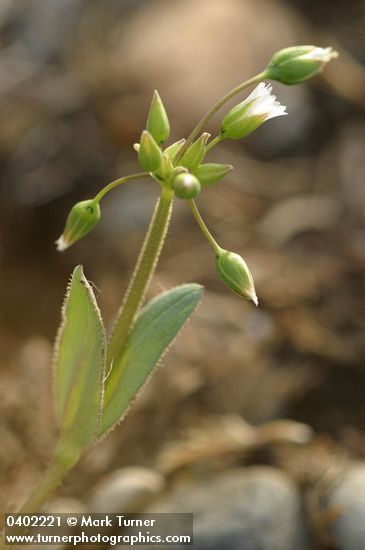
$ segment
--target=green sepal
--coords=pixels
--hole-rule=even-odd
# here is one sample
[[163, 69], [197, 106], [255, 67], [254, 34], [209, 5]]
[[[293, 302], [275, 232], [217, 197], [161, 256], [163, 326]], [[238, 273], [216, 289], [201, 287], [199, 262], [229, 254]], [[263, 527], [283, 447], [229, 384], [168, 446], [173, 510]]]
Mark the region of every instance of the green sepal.
[[191, 145], [189, 146], [187, 150], [183, 155], [180, 161], [180, 164], [191, 170], [198, 166], [204, 159], [206, 152], [206, 148], [207, 142], [210, 137], [210, 134], [205, 132]]
[[338, 53], [330, 48], [322, 48], [311, 45], [306, 45], [302, 46], [296, 46], [285, 48], [277, 52], [272, 58], [265, 71], [265, 78], [278, 81], [287, 85], [293, 85], [301, 83], [315, 76], [322, 71], [323, 67], [332, 59], [337, 57]]
[[216, 260], [216, 268], [219, 276], [226, 285], [237, 294], [243, 298], [253, 301], [258, 306], [258, 302], [255, 290], [254, 281], [251, 273], [246, 263], [242, 257], [236, 253], [222, 249], [217, 253]]
[[185, 138], [182, 139], [174, 143], [165, 149], [164, 152], [171, 160], [174, 165], [174, 159], [177, 154], [186, 142]]
[[224, 139], [238, 140], [244, 138], [255, 130], [265, 121], [267, 114], [259, 115], [247, 115], [251, 106], [257, 100], [253, 99], [250, 103], [245, 100], [233, 108], [224, 116], [221, 127], [221, 134]]
[[72, 208], [67, 217], [64, 230], [61, 236], [56, 240], [57, 251], [63, 251], [87, 235], [95, 226], [99, 222], [101, 215], [100, 205], [93, 198], [76, 203]]
[[149, 172], [155, 172], [160, 167], [162, 153], [160, 148], [151, 134], [146, 130], [144, 130], [141, 135], [140, 146], [138, 153], [138, 158], [140, 166], [145, 170]]
[[207, 164], [202, 164], [196, 168], [193, 172], [199, 180], [202, 186], [209, 186], [215, 184], [225, 177], [227, 174], [233, 170], [233, 166], [228, 164], [206, 163]]
[[167, 152], [163, 152], [159, 169], [158, 170], [155, 174], [158, 178], [164, 182], [168, 181], [170, 175], [173, 168], [172, 163], [170, 157], [165, 153]]
[[146, 124], [146, 128], [154, 138], [158, 144], [162, 144], [168, 139], [170, 132], [170, 125], [167, 114], [161, 99], [156, 89], [155, 90], [148, 115]]

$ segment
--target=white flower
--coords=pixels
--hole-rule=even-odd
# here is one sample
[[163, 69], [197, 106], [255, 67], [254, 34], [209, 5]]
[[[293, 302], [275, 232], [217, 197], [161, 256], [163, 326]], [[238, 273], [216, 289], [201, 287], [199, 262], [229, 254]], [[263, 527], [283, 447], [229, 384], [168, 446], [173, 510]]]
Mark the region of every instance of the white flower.
[[268, 120], [275, 117], [288, 114], [286, 111], [286, 106], [280, 104], [280, 102], [276, 100], [276, 96], [272, 94], [272, 86], [269, 84], [265, 85], [262, 81], [245, 100], [240, 105], [247, 105], [246, 116], [256, 116], [265, 117], [264, 120]]
[[222, 122], [221, 131], [223, 138], [228, 139], [240, 139], [246, 136], [257, 128], [265, 121], [275, 117], [287, 114], [286, 107], [282, 105], [276, 100], [276, 96], [272, 94], [272, 86], [261, 82], [246, 99], [235, 107], [225, 115]]

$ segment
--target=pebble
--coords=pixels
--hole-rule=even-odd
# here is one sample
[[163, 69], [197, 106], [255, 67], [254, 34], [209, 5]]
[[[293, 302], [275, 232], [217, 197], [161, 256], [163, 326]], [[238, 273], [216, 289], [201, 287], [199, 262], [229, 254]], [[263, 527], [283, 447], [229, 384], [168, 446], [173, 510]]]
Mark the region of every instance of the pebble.
[[328, 499], [329, 509], [338, 510], [339, 516], [333, 523], [331, 531], [338, 550], [365, 550], [365, 465], [358, 464], [349, 468], [340, 482], [332, 491]]
[[[285, 474], [274, 468], [261, 466], [237, 469], [197, 483], [182, 486], [149, 508], [146, 512], [194, 512], [194, 543], [192, 548], [199, 550], [310, 550], [305, 528], [299, 492], [294, 484]], [[177, 550], [180, 546], [170, 547]]]
[[134, 512], [138, 511], [153, 497], [161, 491], [165, 484], [163, 476], [157, 472], [151, 469], [143, 467], [131, 466], [116, 470], [102, 479], [94, 489], [88, 503], [88, 509], [94, 513], [103, 513]]

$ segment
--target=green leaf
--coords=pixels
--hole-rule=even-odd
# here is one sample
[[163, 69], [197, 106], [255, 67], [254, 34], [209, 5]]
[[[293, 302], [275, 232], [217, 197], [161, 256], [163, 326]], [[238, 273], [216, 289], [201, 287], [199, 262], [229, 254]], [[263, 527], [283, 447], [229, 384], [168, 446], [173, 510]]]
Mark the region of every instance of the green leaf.
[[77, 453], [93, 440], [98, 429], [102, 404], [104, 377], [106, 336], [100, 313], [91, 287], [84, 275], [82, 266], [77, 266], [74, 271], [68, 289], [62, 311], [62, 321], [56, 341], [54, 362], [55, 368], [55, 395], [56, 411], [60, 426], [60, 437], [59, 452], [66, 459]]
[[114, 364], [106, 381], [102, 420], [99, 435], [101, 436], [113, 427], [125, 414], [132, 400], [147, 380], [153, 369], [165, 351], [174, 339], [183, 325], [195, 308], [200, 300], [202, 292], [202, 286], [195, 284], [185, 284], [160, 294], [142, 309], [136, 321], [128, 340], [122, 357]]

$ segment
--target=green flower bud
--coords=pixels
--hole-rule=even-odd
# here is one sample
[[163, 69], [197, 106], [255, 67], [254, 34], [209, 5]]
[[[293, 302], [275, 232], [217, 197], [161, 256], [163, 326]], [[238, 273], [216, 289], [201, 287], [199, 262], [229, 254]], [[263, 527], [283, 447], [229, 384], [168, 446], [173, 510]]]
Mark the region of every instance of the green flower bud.
[[332, 59], [338, 57], [338, 53], [330, 47], [322, 48], [310, 45], [296, 46], [283, 49], [276, 53], [271, 60], [265, 72], [265, 77], [269, 79], [278, 81], [284, 84], [291, 85], [297, 84], [311, 78], [322, 71], [323, 67]]
[[204, 159], [206, 152], [206, 148], [207, 142], [210, 137], [210, 134], [205, 132], [191, 145], [187, 149], [180, 161], [181, 164], [189, 169], [192, 169], [200, 164]]
[[199, 180], [202, 186], [208, 186], [214, 184], [218, 182], [233, 169], [233, 166], [231, 165], [212, 163], [205, 163], [207, 164], [202, 164], [196, 168], [193, 172]]
[[279, 116], [288, 114], [285, 111], [286, 107], [281, 105], [271, 93], [272, 87], [261, 82], [246, 99], [228, 112], [223, 119], [221, 129], [222, 138], [235, 140], [243, 138], [252, 132], [267, 120]]
[[100, 219], [101, 213], [99, 204], [93, 200], [85, 200], [75, 204], [68, 215], [63, 233], [56, 242], [57, 250], [59, 251], [63, 251], [82, 238], [91, 231]]
[[246, 299], [253, 301], [256, 306], [258, 305], [258, 301], [255, 290], [253, 278], [246, 263], [241, 256], [233, 252], [221, 249], [216, 258], [216, 266], [219, 276], [228, 287], [240, 296]]
[[164, 107], [161, 99], [157, 91], [155, 90], [152, 100], [150, 108], [147, 119], [146, 128], [154, 138], [158, 144], [162, 144], [168, 139], [170, 132], [170, 125], [165, 108]]
[[174, 158], [178, 152], [185, 143], [186, 140], [184, 138], [174, 143], [165, 149], [164, 153], [167, 154], [172, 161], [174, 160]]
[[161, 162], [160, 166], [158, 170], [155, 174], [158, 178], [164, 181], [166, 181], [169, 179], [173, 166], [171, 161], [168, 155], [164, 151], [161, 158]]
[[140, 164], [143, 169], [149, 172], [153, 172], [159, 169], [161, 161], [161, 156], [162, 154], [159, 146], [156, 142], [152, 135], [146, 130], [144, 130], [141, 135], [140, 146], [138, 153], [138, 159]]
[[199, 180], [192, 174], [188, 172], [179, 172], [171, 181], [171, 185], [177, 196], [181, 199], [191, 199], [195, 197], [200, 192], [201, 188]]

